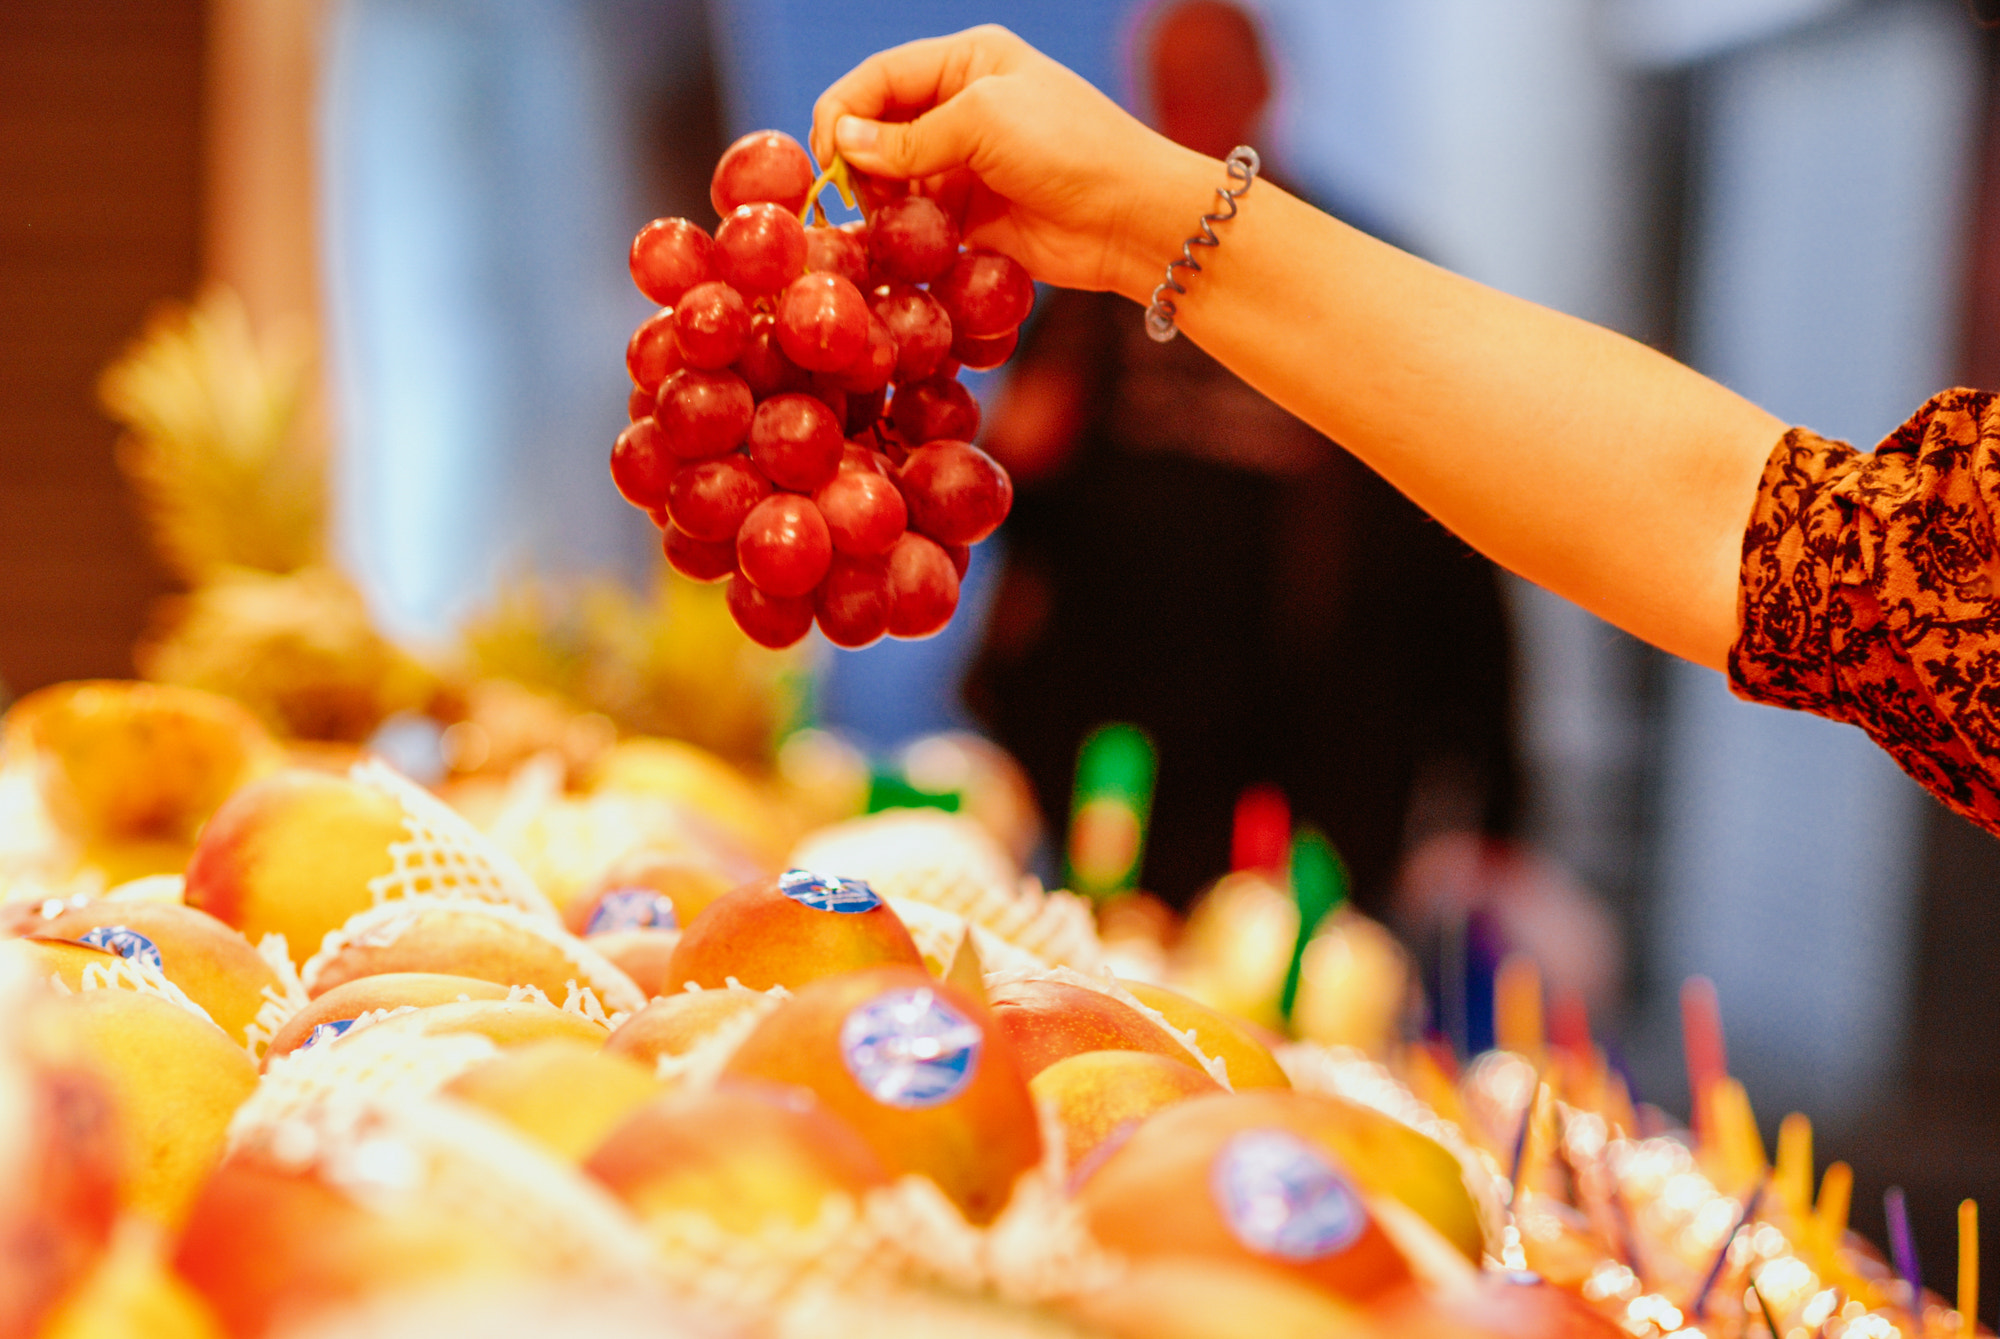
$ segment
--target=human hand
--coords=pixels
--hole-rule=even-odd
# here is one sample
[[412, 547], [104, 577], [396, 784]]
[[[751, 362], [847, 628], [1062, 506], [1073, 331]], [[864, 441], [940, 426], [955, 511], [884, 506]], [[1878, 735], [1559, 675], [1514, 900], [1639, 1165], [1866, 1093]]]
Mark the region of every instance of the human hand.
[[1117, 291], [1143, 304], [1190, 220], [1211, 200], [1219, 166], [1151, 131], [1080, 77], [1001, 27], [990, 25], [944, 37], [913, 42], [871, 57], [828, 89], [816, 103], [811, 146], [822, 164], [837, 150], [852, 169], [892, 181], [910, 181], [954, 215], [966, 242], [1000, 251], [1024, 265], [1036, 279], [1063, 287]]

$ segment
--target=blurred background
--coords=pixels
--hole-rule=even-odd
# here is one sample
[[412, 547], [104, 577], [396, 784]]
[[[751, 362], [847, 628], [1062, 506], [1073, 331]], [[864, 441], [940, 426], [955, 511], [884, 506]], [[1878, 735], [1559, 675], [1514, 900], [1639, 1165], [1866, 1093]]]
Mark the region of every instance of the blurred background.
[[[177, 588], [137, 525], [97, 379], [159, 305], [226, 283], [258, 332], [295, 332], [323, 354], [311, 417], [330, 447], [331, 547], [379, 627], [415, 650], [445, 643], [520, 573], [655, 580], [656, 533], [607, 486], [604, 453], [625, 420], [624, 338], [648, 310], [624, 273], [630, 234], [662, 213], [709, 221], [708, 168], [733, 135], [768, 125], [803, 134], [816, 93], [872, 50], [996, 18], [1182, 138], [1245, 128], [1277, 177], [1355, 221], [1477, 279], [1629, 332], [1823, 434], [1872, 444], [1945, 384], [2000, 385], [2000, 159], [1993, 47], [1952, 0], [1261, 0], [1232, 20], [1209, 6], [1192, 71], [1168, 8], [1109, 0], [319, 0], [9, 0], [0, 19], [0, 700], [67, 678], [130, 675], [155, 602]], [[1488, 905], [1543, 956], [1546, 976], [1585, 994], [1645, 1100], [1685, 1111], [1677, 991], [1691, 973], [1717, 982], [1732, 1061], [1767, 1124], [1799, 1108], [1858, 1170], [1857, 1224], [1881, 1241], [1880, 1189], [1906, 1186], [1924, 1251], [1943, 1262], [1959, 1197], [2000, 1195], [2000, 984], [1983, 967], [2000, 897], [2000, 847], [1929, 801], [1856, 731], [1735, 701], [1718, 675], [1677, 663], [1458, 552], [1317, 439], [1292, 441], [1228, 388], [1145, 407], [1163, 372], [1128, 350], [1140, 313], [1048, 295], [1020, 361], [982, 384], [991, 447], [1022, 482], [1020, 513], [976, 558], [961, 616], [944, 638], [810, 657], [810, 716], [877, 751], [946, 726], [984, 727], [1020, 756], [1049, 815], [1064, 816], [1076, 744], [1095, 717], [1139, 719], [1162, 745], [1148, 886], [1179, 902], [1226, 865], [1230, 800], [1245, 780], [1276, 780], [1350, 857], [1359, 902], [1424, 944], [1451, 929], [1440, 906]], [[1090, 556], [1151, 543], [1168, 567], [1150, 596]], [[1230, 610], [1263, 611], [1232, 661]], [[1258, 732], [1288, 735], [1290, 752], [1245, 750]], [[1130, 598], [1126, 623], [1087, 614]]]

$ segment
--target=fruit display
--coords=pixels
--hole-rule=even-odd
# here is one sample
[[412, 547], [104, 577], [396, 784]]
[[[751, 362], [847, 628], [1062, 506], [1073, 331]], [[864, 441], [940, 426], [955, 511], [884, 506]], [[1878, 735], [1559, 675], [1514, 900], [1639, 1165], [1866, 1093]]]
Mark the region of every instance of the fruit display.
[[1012, 484], [1005, 470], [976, 446], [980, 409], [957, 373], [998, 367], [1011, 354], [1034, 300], [1033, 284], [1020, 264], [996, 252], [961, 247], [956, 226], [936, 202], [863, 182], [864, 219], [829, 225], [815, 197], [830, 181], [855, 203], [844, 163], [818, 177], [804, 148], [783, 133], [762, 130], [731, 144], [714, 169], [710, 199], [721, 220], [713, 235], [686, 218], [655, 219], [637, 234], [628, 259], [635, 284], [660, 309], [636, 328], [627, 347], [631, 420], [610, 453], [611, 476], [622, 495], [660, 525], [667, 562], [697, 582], [728, 582], [727, 606], [739, 627], [758, 644], [778, 649], [798, 642], [816, 625], [834, 646], [860, 649], [886, 636], [921, 639], [941, 631], [956, 609], [969, 548], [991, 535], [1011, 509]]
[[[1327, 1019], [1403, 1018], [1401, 971], [1325, 968], [1376, 934], [1327, 892], [1311, 835], [1239, 841], [1241, 862], [1175, 943], [1130, 953], [1110, 929], [1165, 923], [1130, 892], [1095, 903], [1026, 878], [999, 832], [939, 808], [889, 810], [811, 830], [784, 851], [766, 790], [671, 741], [628, 740], [576, 791], [542, 791], [530, 766], [485, 828], [373, 759], [336, 771], [240, 764], [226, 747], [163, 777], [127, 742], [86, 766], [82, 736], [27, 731], [58, 697], [24, 702], [8, 769], [69, 765], [100, 812], [173, 814], [185, 868], [117, 886], [0, 884], [0, 1321], [7, 1335], [316, 1336], [557, 1329], [603, 1335], [1355, 1336], [1469, 1338], [1823, 1334], [1836, 1339], [1969, 1333], [1946, 1301], [1916, 1288], [1845, 1228], [1850, 1174], [1835, 1163], [1815, 1190], [1810, 1128], [1796, 1115], [1767, 1159], [1743, 1086], [1727, 1075], [1713, 1000], [1693, 990], [1687, 1017], [1699, 1132], [1642, 1133], [1622, 1081], [1579, 1027], [1545, 1036], [1534, 968], [1515, 962], [1500, 977], [1500, 1049], [1467, 1059], [1404, 1033], [1315, 1041]], [[207, 719], [185, 701], [168, 718]]]

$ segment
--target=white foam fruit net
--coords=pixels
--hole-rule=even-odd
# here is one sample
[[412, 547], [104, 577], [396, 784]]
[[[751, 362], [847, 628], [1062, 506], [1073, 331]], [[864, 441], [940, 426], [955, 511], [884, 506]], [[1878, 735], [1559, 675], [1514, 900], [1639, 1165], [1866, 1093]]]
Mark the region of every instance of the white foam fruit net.
[[932, 809], [891, 810], [822, 829], [805, 837], [789, 858], [792, 866], [866, 881], [885, 898], [928, 904], [954, 913], [1041, 960], [1093, 971], [1104, 954], [1088, 903], [1066, 892], [1046, 893], [1035, 879], [1022, 877], [995, 841], [974, 821]]
[[379, 760], [371, 759], [355, 765], [349, 775], [356, 782], [387, 794], [401, 805], [406, 839], [389, 845], [393, 869], [369, 882], [370, 893], [377, 904], [407, 897], [440, 896], [473, 899], [512, 906], [554, 921], [558, 915], [553, 905], [513, 857], [456, 811]]
[[657, 1273], [639, 1223], [605, 1190], [491, 1116], [461, 1104], [419, 1094], [378, 1092], [322, 1098], [244, 1136], [230, 1156], [252, 1155], [313, 1177], [372, 1211], [391, 1217], [418, 1210], [471, 1226], [485, 1240], [544, 1274], [637, 1283]]

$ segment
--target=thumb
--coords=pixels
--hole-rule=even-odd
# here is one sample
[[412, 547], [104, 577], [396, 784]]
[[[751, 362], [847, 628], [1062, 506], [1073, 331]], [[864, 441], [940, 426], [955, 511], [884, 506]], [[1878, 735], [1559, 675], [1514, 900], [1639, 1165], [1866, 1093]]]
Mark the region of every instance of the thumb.
[[961, 96], [949, 100], [915, 120], [903, 123], [874, 121], [851, 115], [842, 117], [835, 125], [835, 143], [842, 157], [853, 167], [876, 176], [905, 180], [933, 176], [965, 165], [972, 155], [978, 137], [968, 102]]

